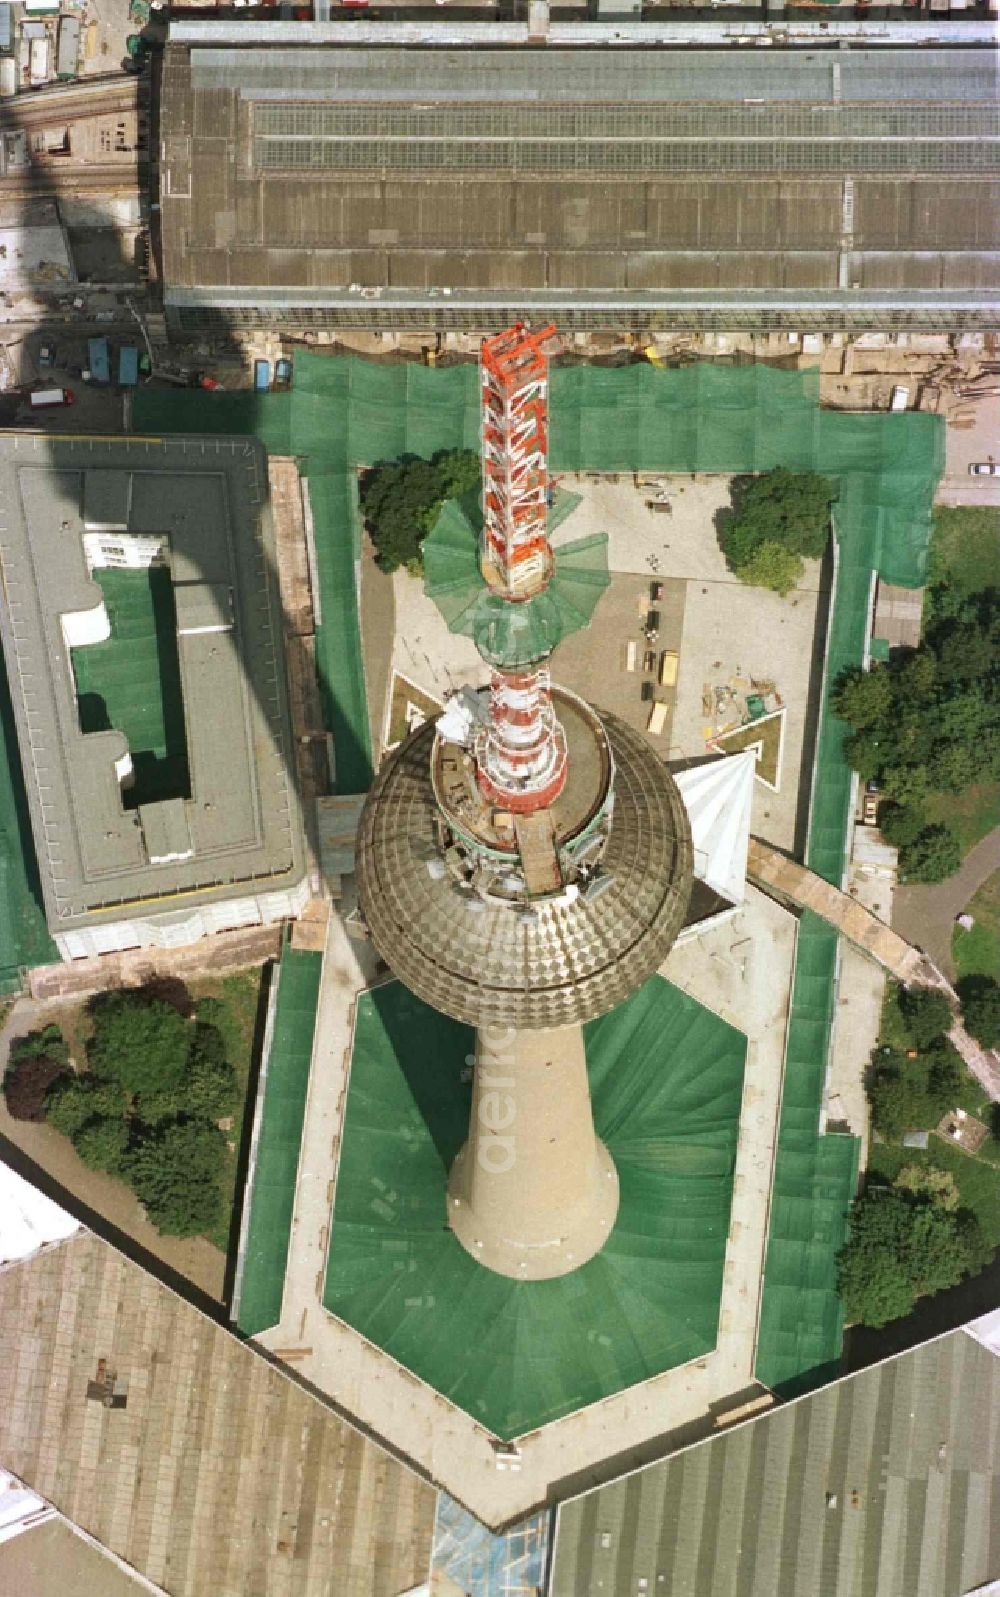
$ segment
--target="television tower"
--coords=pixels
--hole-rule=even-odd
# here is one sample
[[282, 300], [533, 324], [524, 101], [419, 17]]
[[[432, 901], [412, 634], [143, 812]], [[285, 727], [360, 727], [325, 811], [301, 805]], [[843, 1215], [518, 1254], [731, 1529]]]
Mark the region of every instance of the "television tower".
[[593, 1125], [581, 1024], [620, 1004], [659, 968], [683, 923], [692, 881], [692, 847], [686, 811], [673, 779], [640, 734], [551, 682], [548, 661], [559, 632], [546, 622], [546, 591], [559, 580], [548, 534], [548, 359], [557, 344], [554, 327], [535, 333], [519, 323], [482, 343], [481, 359], [483, 519], [479, 558], [492, 616], [476, 642], [492, 673], [488, 689], [455, 695], [437, 720], [420, 727], [383, 763], [362, 813], [356, 862], [360, 905], [376, 949], [418, 998], [477, 1029], [470, 1136], [451, 1168], [447, 1191], [447, 1218], [459, 1242], [485, 1267], [526, 1281], [569, 1274], [602, 1248], [619, 1206], [616, 1170]]

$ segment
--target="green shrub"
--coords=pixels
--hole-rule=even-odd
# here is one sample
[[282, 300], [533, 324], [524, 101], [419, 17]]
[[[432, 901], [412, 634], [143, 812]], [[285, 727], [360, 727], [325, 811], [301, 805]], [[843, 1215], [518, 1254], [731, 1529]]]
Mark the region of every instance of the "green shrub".
[[161, 999], [149, 999], [140, 992], [113, 992], [102, 996], [92, 1007], [93, 1031], [87, 1050], [91, 1070], [103, 1078], [118, 1081], [129, 1094], [164, 1094], [181, 1088], [191, 1042], [191, 1027], [171, 1004]]
[[120, 1118], [124, 1116], [126, 1099], [124, 1091], [118, 1083], [106, 1082], [90, 1076], [79, 1078], [69, 1078], [57, 1083], [46, 1101], [45, 1120], [56, 1130], [72, 1139], [81, 1128], [95, 1118]]
[[748, 585], [770, 589], [783, 597], [793, 589], [803, 574], [804, 568], [801, 558], [794, 552], [775, 542], [765, 542], [758, 545], [735, 571], [739, 581]]
[[961, 850], [955, 833], [945, 824], [935, 824], [924, 828], [910, 844], [900, 851], [900, 873], [904, 881], [919, 883], [934, 883], [942, 881], [956, 870], [961, 862]]
[[124, 1119], [94, 1118], [83, 1125], [72, 1136], [73, 1145], [81, 1161], [90, 1168], [118, 1176], [124, 1172], [129, 1138], [128, 1126]]
[[881, 805], [879, 810], [878, 825], [885, 841], [895, 848], [900, 849], [912, 844], [927, 824], [923, 811], [918, 804], [890, 802]]
[[219, 1218], [221, 1207], [220, 1177], [225, 1165], [226, 1145], [224, 1135], [206, 1121], [179, 1119], [147, 1132], [129, 1156], [127, 1169], [130, 1181], [151, 1222], [163, 1233], [181, 1236], [197, 1235], [211, 1230]]
[[923, 1049], [928, 1047], [947, 1032], [952, 1023], [952, 1010], [948, 999], [945, 993], [925, 988], [916, 987], [901, 992], [898, 999], [900, 1011], [908, 1033], [915, 1047]]
[[971, 975], [959, 981], [958, 988], [963, 1020], [967, 1031], [986, 1048], [1000, 1047], [1000, 985], [990, 977], [983, 975]]

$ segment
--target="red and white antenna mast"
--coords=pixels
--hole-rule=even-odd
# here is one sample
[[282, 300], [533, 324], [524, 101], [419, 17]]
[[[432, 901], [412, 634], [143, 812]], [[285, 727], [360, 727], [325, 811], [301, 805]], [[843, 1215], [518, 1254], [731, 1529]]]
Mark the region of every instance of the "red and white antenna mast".
[[[559, 346], [553, 325], [534, 333], [520, 322], [482, 343], [481, 354], [483, 502], [482, 571], [488, 587], [501, 599], [514, 607], [540, 594], [550, 581], [553, 562], [547, 527], [548, 465], [548, 358]], [[478, 736], [476, 751], [479, 786], [489, 801], [514, 813], [528, 814], [551, 805], [562, 791], [567, 775], [566, 739], [553, 710], [547, 652], [521, 666], [492, 665], [489, 720]]]

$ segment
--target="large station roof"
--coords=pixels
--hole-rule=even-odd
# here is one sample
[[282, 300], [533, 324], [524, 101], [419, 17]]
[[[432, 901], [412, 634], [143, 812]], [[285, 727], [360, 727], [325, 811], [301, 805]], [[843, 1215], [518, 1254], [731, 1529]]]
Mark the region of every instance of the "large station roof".
[[274, 1597], [385, 1597], [413, 1588], [428, 1572], [435, 1494], [433, 1488], [346, 1423], [240, 1340], [97, 1237], [85, 1232], [0, 1273], [0, 1457], [17, 1476], [171, 1597], [242, 1597], [265, 1592]]
[[913, 315], [950, 324], [986, 303], [994, 320], [1000, 269], [1000, 126], [997, 58], [991, 49], [726, 50], [346, 48], [314, 44], [240, 48], [203, 28], [196, 41], [169, 45], [164, 75], [162, 189], [166, 299], [180, 317], [216, 312], [219, 318], [405, 324], [482, 325], [484, 313], [538, 307], [582, 326], [656, 312], [664, 323], [767, 324], [768, 315], [869, 320]]
[[942, 1597], [972, 1592], [1000, 1572], [1000, 1533], [996, 1510], [998, 1489], [997, 1418], [1000, 1411], [1000, 1358], [961, 1329], [832, 1385], [695, 1447], [568, 1502], [559, 1508], [550, 1597], [578, 1597], [583, 1592], [622, 1597], [638, 1592], [683, 1594], [687, 1597], [861, 1597]]

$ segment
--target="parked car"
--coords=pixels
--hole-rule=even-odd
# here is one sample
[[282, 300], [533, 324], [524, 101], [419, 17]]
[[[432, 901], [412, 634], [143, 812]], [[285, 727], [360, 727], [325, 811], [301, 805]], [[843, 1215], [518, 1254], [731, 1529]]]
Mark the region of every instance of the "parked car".
[[974, 475], [1000, 476], [1000, 463], [992, 461], [987, 462], [973, 463], [969, 465], [969, 474]]

